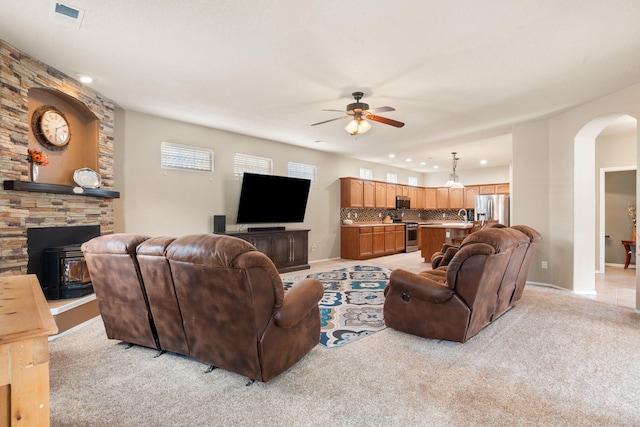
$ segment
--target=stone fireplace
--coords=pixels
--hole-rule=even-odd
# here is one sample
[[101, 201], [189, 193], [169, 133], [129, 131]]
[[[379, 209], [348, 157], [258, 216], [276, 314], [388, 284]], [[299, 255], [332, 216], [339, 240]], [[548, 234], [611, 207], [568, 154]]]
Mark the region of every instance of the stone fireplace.
[[[113, 199], [119, 197], [119, 193], [113, 190], [113, 159], [114, 103], [57, 70], [31, 57], [0, 40], [0, 100], [0, 179], [4, 182], [0, 194], [0, 276], [22, 274], [27, 274], [29, 261], [27, 237], [27, 230], [33, 228], [98, 225], [102, 234], [114, 233], [114, 220]], [[29, 126], [30, 114], [34, 106], [28, 95], [33, 89], [42, 91], [54, 101], [59, 98], [68, 104], [81, 105], [88, 113], [78, 114], [78, 121], [85, 120], [87, 115], [93, 119], [86, 127], [89, 131], [76, 133], [69, 144], [88, 144], [92, 137], [95, 141], [79, 155], [73, 154], [71, 149], [50, 154], [52, 159], [43, 183], [28, 183], [27, 148], [36, 148], [46, 152], [46, 148], [37, 145]], [[80, 161], [100, 174], [102, 181], [100, 189], [88, 190], [78, 194], [82, 190], [74, 185], [67, 169], [79, 168]], [[85, 160], [76, 160], [84, 156]]]

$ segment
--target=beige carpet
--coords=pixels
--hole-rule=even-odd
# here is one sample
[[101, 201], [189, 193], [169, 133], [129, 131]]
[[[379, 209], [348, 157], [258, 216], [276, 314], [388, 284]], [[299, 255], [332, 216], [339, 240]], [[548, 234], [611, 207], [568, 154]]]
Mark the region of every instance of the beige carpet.
[[294, 367], [270, 382], [245, 386], [246, 378], [223, 370], [205, 373], [207, 366], [169, 353], [154, 359], [155, 351], [138, 347], [126, 349], [122, 343], [107, 340], [100, 320], [51, 343], [51, 426], [208, 426], [251, 425], [274, 426], [397, 426], [444, 425], [451, 426], [515, 425], [640, 426], [640, 316], [632, 311], [581, 298], [566, 291], [528, 286], [517, 306], [465, 344], [423, 339], [387, 329], [343, 347], [327, 349], [319, 345]]

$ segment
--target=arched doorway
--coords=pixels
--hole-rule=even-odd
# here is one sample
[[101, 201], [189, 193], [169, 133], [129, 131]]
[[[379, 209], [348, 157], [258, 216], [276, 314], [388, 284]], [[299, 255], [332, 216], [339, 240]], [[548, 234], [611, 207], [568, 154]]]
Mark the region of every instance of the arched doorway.
[[[622, 119], [631, 117], [625, 114], [611, 114], [595, 118], [585, 125], [574, 138], [574, 209], [573, 276], [574, 280], [573, 289], [575, 293], [595, 293], [596, 251], [596, 234], [599, 229], [596, 223], [596, 174], [595, 149], [596, 139], [607, 126]], [[640, 287], [640, 281], [636, 275], [636, 295]], [[637, 296], [636, 301], [636, 309], [640, 306]], [[637, 129], [637, 122], [634, 123]]]

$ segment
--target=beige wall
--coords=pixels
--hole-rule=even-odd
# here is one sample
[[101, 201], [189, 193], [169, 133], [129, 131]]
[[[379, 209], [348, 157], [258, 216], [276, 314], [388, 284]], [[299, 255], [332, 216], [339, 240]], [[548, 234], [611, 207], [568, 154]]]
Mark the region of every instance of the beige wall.
[[[622, 115], [627, 114], [635, 118], [640, 117], [640, 83], [546, 120], [514, 125], [513, 142], [513, 174], [514, 222], [537, 225], [544, 238], [537, 259], [549, 260], [549, 270], [542, 270], [539, 262], [531, 266], [530, 277], [579, 292], [593, 292], [595, 276], [595, 212], [595, 138], [606, 125]], [[530, 209], [521, 208], [529, 197], [533, 200], [526, 202]]]
[[[115, 146], [115, 172], [116, 186], [122, 197], [116, 204], [116, 231], [157, 235], [180, 235], [212, 232], [213, 215], [227, 215], [227, 229], [234, 230], [241, 183], [238, 177], [233, 174], [233, 159], [236, 152], [272, 158], [274, 175], [287, 175], [287, 163], [291, 161], [317, 165], [317, 182], [311, 187], [304, 224], [286, 224], [287, 228], [310, 228], [309, 245], [316, 245], [316, 251], [309, 251], [310, 261], [339, 257], [339, 178], [343, 176], [358, 176], [360, 167], [367, 167], [374, 170], [374, 179], [385, 180], [387, 171], [397, 173], [399, 182], [406, 183], [409, 175], [423, 179], [421, 175], [398, 169], [342, 157], [327, 153], [166, 119], [140, 113], [118, 109], [116, 113]], [[167, 170], [160, 168], [160, 144], [164, 141], [210, 148], [214, 150], [214, 173]]]

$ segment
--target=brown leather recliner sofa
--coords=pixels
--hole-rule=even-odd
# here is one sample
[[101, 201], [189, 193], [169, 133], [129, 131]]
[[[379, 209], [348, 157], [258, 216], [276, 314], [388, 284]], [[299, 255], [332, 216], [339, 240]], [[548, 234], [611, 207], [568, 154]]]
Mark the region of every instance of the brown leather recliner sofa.
[[384, 318], [386, 325], [391, 328], [423, 337], [460, 342], [465, 342], [507, 311], [520, 298], [534, 251], [541, 236], [529, 227], [516, 226], [500, 228], [489, 228], [477, 231], [466, 237], [446, 268], [426, 271], [416, 274], [401, 269], [393, 270], [388, 285], [385, 289]]
[[266, 382], [288, 369], [318, 344], [320, 335], [320, 317], [318, 304], [324, 293], [322, 284], [317, 279], [303, 279], [285, 292], [279, 275], [271, 260], [246, 241], [234, 237], [215, 234], [152, 238], [129, 234], [114, 234], [97, 237], [85, 243], [82, 247], [92, 280], [100, 312], [109, 338], [185, 355], [202, 362], [244, 375], [255, 380]]

